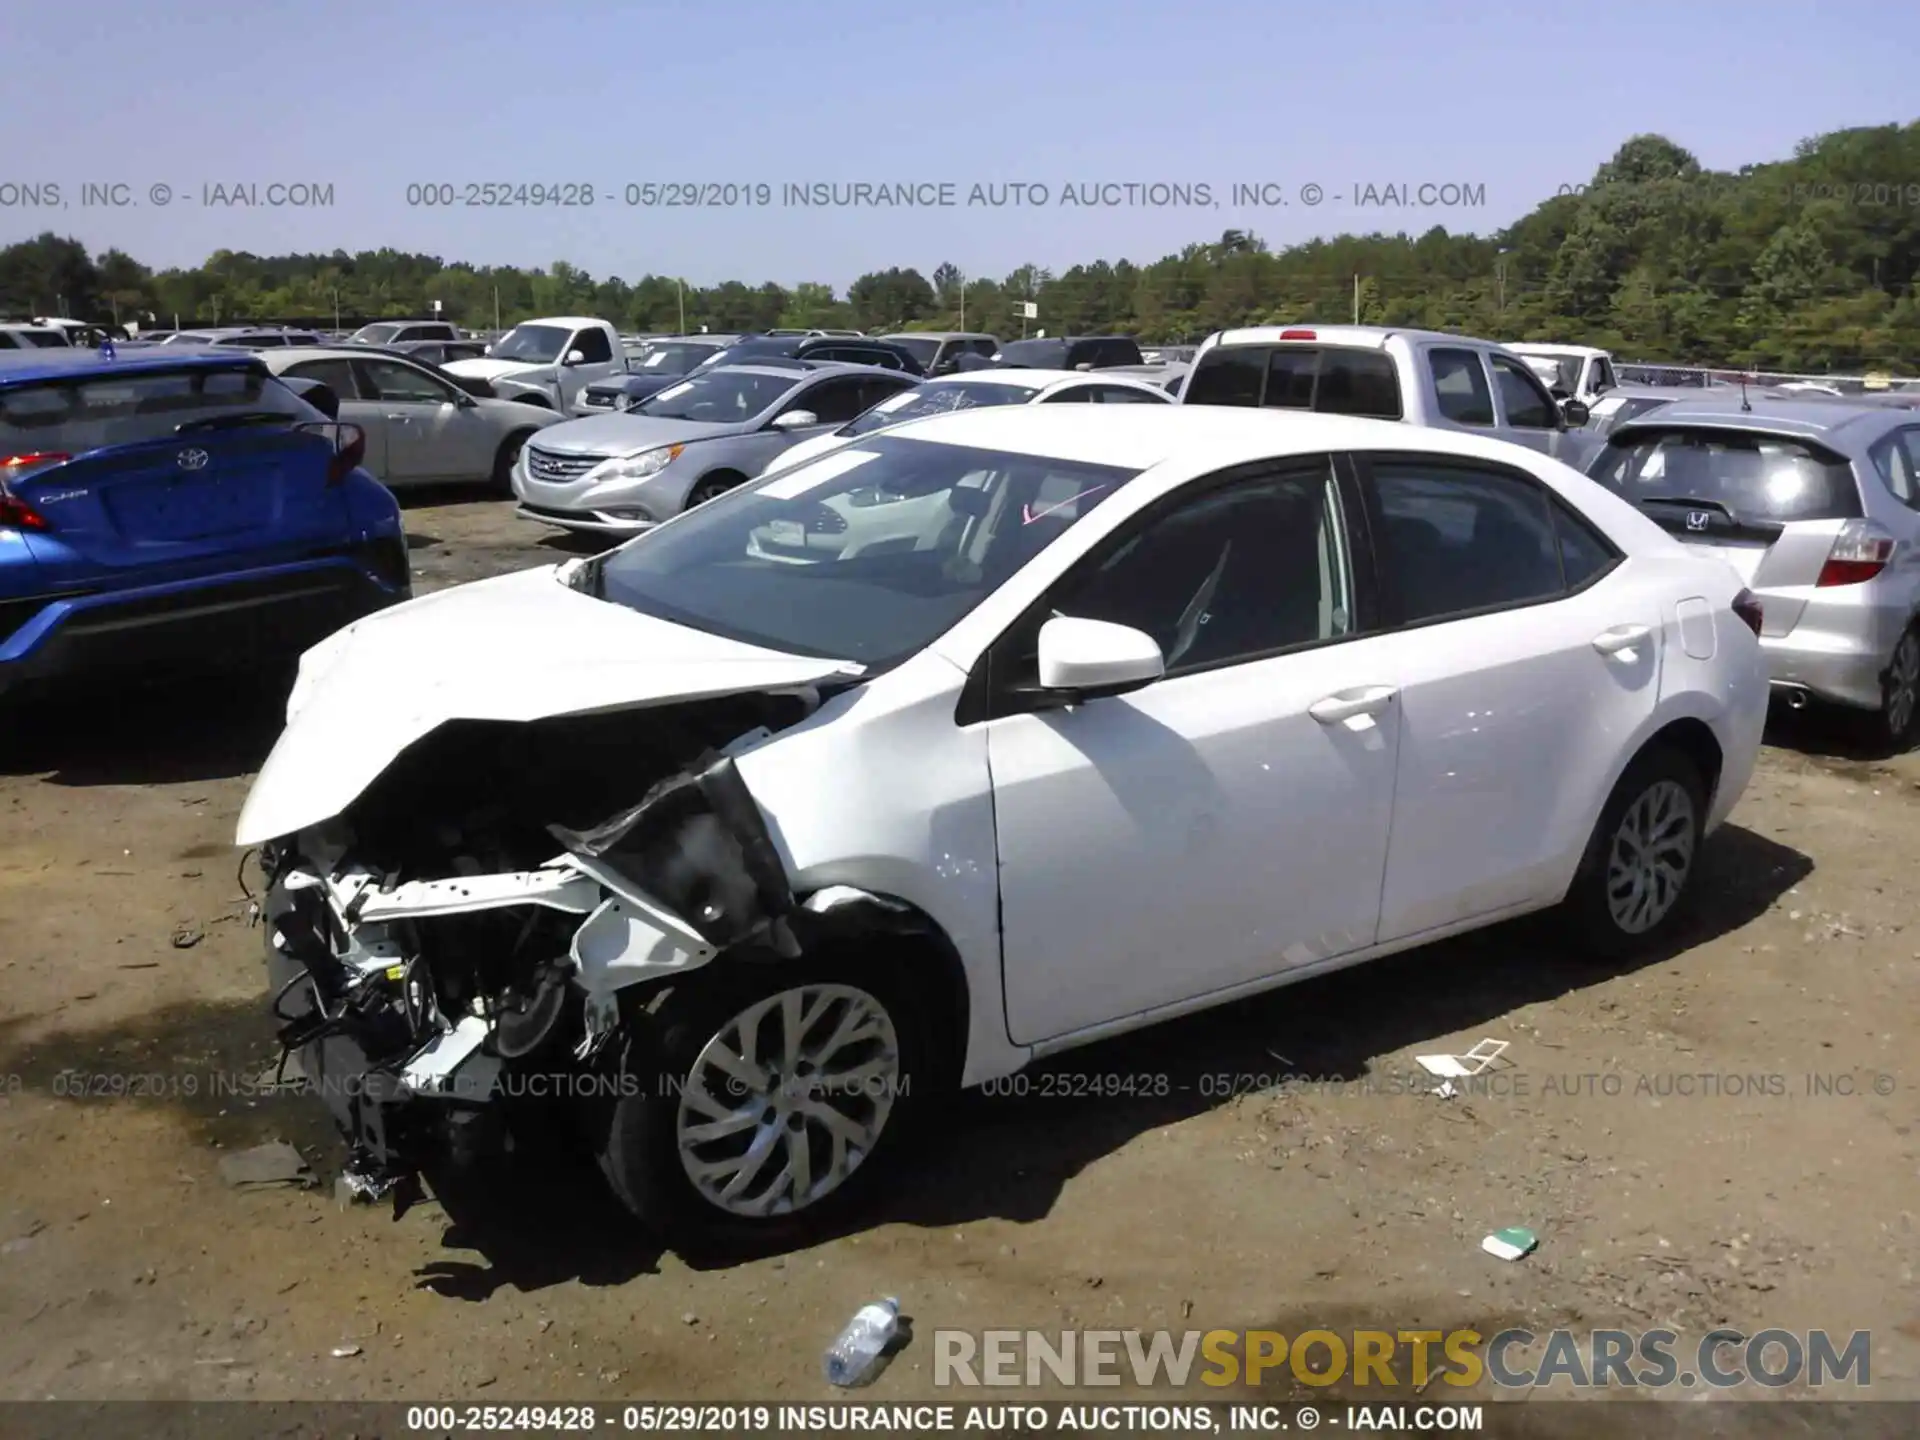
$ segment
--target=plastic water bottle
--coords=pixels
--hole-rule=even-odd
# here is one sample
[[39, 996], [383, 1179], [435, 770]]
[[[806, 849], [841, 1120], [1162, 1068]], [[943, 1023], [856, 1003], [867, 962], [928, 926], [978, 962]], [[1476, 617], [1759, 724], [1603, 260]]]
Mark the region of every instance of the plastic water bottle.
[[826, 1379], [835, 1386], [848, 1387], [860, 1385], [870, 1379], [874, 1364], [899, 1331], [899, 1303], [897, 1298], [890, 1297], [861, 1307], [823, 1356], [823, 1371]]

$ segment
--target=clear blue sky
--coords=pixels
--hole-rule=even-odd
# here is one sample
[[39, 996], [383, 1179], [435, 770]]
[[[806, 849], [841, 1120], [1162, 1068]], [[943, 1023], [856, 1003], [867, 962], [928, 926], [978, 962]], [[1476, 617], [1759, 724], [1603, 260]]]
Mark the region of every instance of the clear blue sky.
[[[1913, 60], [1920, 55], [1920, 7], [1909, 0], [1496, 4], [1449, 0], [946, 0], [933, 4], [720, 0], [585, 4], [338, 0], [297, 6], [272, 0], [4, 0], [3, 48], [16, 99], [0, 122], [0, 243], [50, 229], [160, 265], [195, 264], [220, 247], [267, 253], [391, 247], [480, 263], [575, 263], [593, 274], [845, 284], [868, 269], [953, 261], [973, 275], [1099, 258], [1147, 260], [1238, 226], [1280, 245], [1343, 230], [1492, 230], [1593, 171], [1631, 133], [1663, 132], [1718, 169], [1784, 156], [1799, 139], [1832, 129], [1914, 119]], [[953, 183], [960, 206], [933, 210], [629, 209], [618, 192], [629, 182], [769, 183], [859, 181]], [[586, 183], [612, 194], [588, 209], [410, 209], [409, 183]], [[1062, 207], [1064, 183], [1207, 183], [1218, 208]], [[196, 199], [204, 183], [330, 182], [328, 209], [211, 209]], [[1354, 209], [1354, 185], [1484, 184], [1484, 207]], [[967, 207], [971, 186], [1017, 182], [1049, 186], [1044, 207]], [[1236, 181], [1284, 186], [1289, 206], [1234, 210]], [[83, 208], [85, 181], [127, 184], [132, 208]], [[8, 185], [60, 183], [64, 208], [27, 207]], [[1298, 197], [1309, 181], [1327, 197], [1310, 209]], [[177, 192], [163, 209], [149, 199], [157, 183]]]

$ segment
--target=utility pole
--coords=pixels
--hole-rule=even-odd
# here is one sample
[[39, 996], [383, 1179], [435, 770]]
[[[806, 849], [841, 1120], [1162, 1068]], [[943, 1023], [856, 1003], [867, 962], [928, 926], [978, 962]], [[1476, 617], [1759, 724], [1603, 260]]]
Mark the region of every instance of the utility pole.
[[499, 290], [497, 282], [493, 288], [494, 329], [497, 334], [501, 329]]
[[960, 285], [959, 316], [959, 327], [964, 333], [965, 329], [965, 292], [967, 283], [963, 271], [959, 276]]
[[1504, 316], [1507, 272], [1506, 256], [1509, 252], [1503, 248], [1497, 255], [1496, 266], [1497, 310], [1500, 315]]
[[342, 329], [340, 319], [339, 292], [335, 286], [332, 291], [335, 325], [335, 331]]
[[1357, 326], [1360, 322], [1360, 278], [1357, 272], [1353, 275], [1353, 324]]
[[685, 306], [684, 301], [684, 280], [677, 277], [676, 282], [678, 299], [679, 333], [683, 335], [687, 333], [686, 328]]

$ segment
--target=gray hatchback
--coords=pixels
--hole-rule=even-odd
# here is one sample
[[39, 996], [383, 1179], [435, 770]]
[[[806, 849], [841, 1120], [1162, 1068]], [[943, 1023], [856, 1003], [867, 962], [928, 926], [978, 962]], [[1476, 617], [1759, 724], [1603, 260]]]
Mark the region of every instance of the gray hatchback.
[[643, 531], [759, 475], [785, 449], [809, 437], [830, 431], [890, 396], [919, 384], [917, 376], [865, 366], [825, 365], [804, 370], [746, 364], [701, 370], [628, 411], [573, 420], [545, 429], [523, 451], [511, 479], [522, 517], [571, 530], [626, 535]]
[[1729, 396], [1672, 401], [1616, 428], [1588, 468], [1590, 477], [1625, 497], [1687, 546], [1723, 556], [1741, 576], [1763, 607], [1761, 638], [1777, 694], [1796, 709], [1818, 699], [1870, 714], [1882, 745], [1903, 750], [1920, 738], [1920, 509], [1920, 411], [1839, 401], [1765, 397], [1743, 400], [1736, 390]]

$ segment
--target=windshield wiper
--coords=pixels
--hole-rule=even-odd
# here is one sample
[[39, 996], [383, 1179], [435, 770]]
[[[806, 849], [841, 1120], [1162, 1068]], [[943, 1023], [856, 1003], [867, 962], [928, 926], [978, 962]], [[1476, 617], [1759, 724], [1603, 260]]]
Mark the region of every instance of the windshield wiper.
[[175, 434], [186, 434], [231, 429], [262, 424], [292, 424], [292, 418], [284, 413], [269, 411], [236, 412], [186, 421], [175, 427]]

